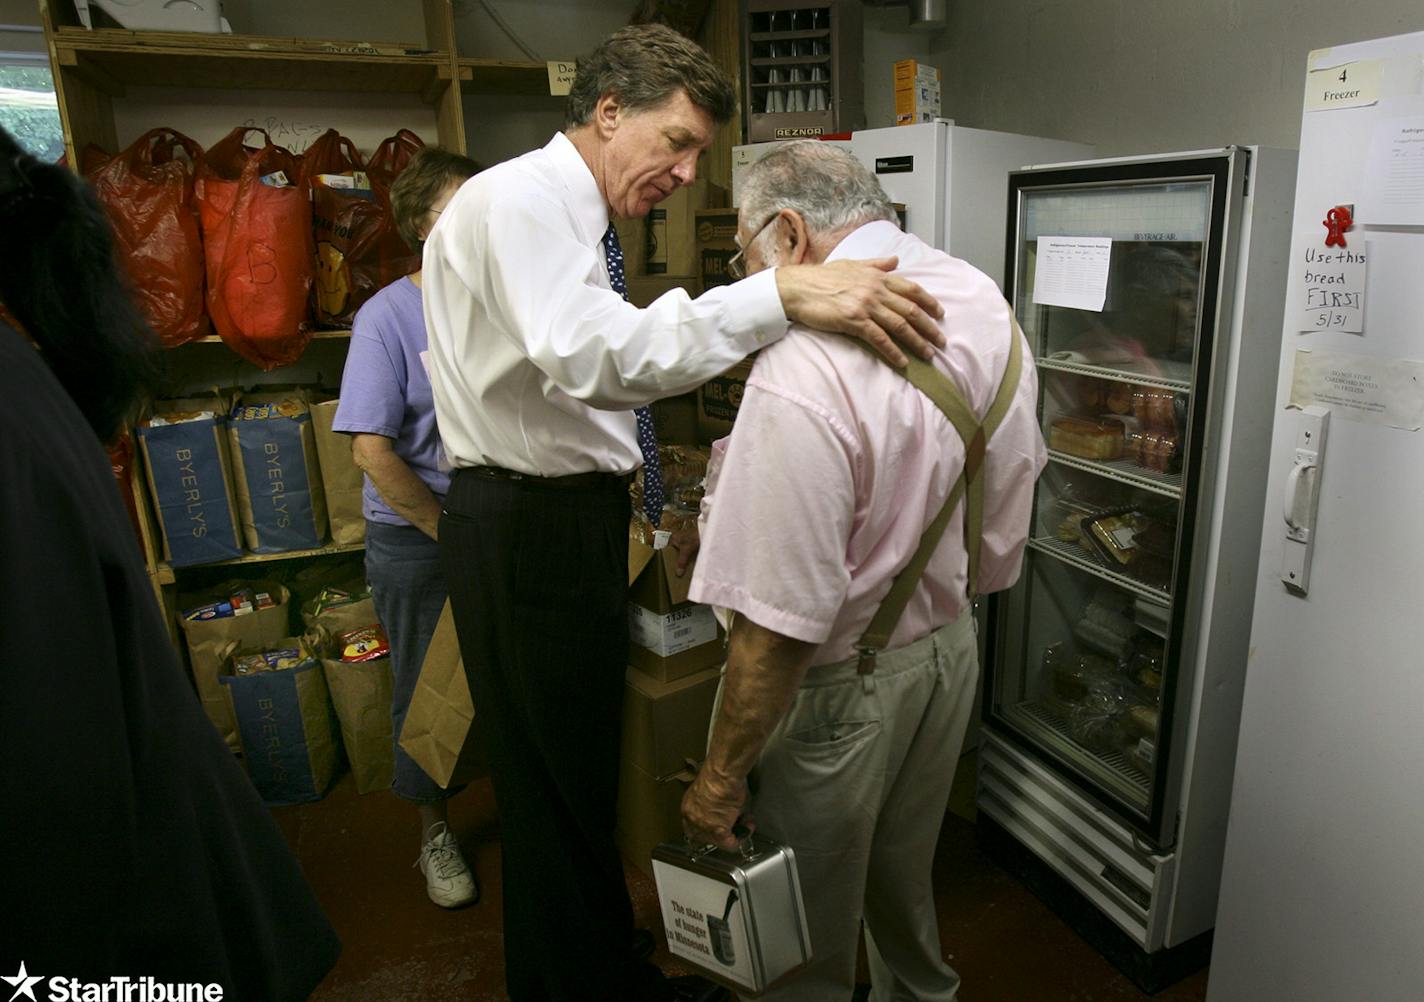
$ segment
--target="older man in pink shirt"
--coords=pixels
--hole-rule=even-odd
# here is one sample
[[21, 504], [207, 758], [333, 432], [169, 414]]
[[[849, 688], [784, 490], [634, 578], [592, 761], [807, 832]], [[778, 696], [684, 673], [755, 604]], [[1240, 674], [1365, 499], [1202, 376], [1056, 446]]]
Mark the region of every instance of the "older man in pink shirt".
[[[858, 656], [867, 627], [966, 468], [966, 444], [944, 413], [903, 375], [847, 341], [794, 325], [785, 339], [759, 354], [732, 435], [715, 446], [701, 521], [702, 542], [691, 597], [734, 612], [726, 669], [705, 763], [683, 801], [684, 824], [690, 835], [731, 848], [738, 816], [796, 849], [814, 956], [809, 968], [762, 999], [844, 1002], [853, 996], [858, 933], [863, 920], [875, 1002], [952, 1002], [960, 979], [942, 959], [931, 882], [933, 854], [972, 705], [979, 666], [972, 618], [964, 503], [958, 504], [873, 669]], [[1008, 588], [1018, 576], [1030, 515], [1032, 486], [1047, 457], [1035, 411], [1037, 378], [1008, 305], [983, 273], [899, 230], [890, 204], [875, 178], [845, 151], [809, 141], [771, 153], [752, 168], [742, 200], [738, 238], [748, 270], [845, 258], [898, 256], [900, 274], [919, 283], [943, 304], [946, 341], [932, 364], [956, 386], [976, 421], [999, 399], [1002, 421], [982, 452], [983, 514], [977, 573], [979, 593]], [[1015, 385], [1009, 385], [1011, 344], [1017, 339], [1022, 357]]]

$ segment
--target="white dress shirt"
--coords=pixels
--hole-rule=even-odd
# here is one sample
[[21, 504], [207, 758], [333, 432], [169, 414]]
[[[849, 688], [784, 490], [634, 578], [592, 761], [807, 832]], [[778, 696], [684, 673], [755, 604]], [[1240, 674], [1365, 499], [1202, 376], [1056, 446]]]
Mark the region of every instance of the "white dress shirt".
[[582, 157], [567, 137], [558, 133], [544, 148], [488, 169], [464, 184], [442, 213], [425, 244], [422, 279], [432, 381], [438, 425], [446, 455], [454, 468], [488, 465], [546, 477], [592, 472], [630, 473], [642, 464], [632, 408], [689, 390], [784, 335], [788, 325], [771, 270], [692, 300], [681, 289], [668, 292], [642, 311], [612, 293], [601, 240], [609, 224], [608, 206]]

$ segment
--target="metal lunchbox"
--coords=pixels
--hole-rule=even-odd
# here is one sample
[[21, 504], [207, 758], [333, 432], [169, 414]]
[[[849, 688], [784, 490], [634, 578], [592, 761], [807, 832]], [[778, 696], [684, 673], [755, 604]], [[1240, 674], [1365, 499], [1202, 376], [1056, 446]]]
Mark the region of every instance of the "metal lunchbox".
[[754, 833], [735, 851], [675, 843], [662, 843], [651, 854], [669, 952], [697, 967], [703, 974], [743, 994], [757, 995], [807, 964], [812, 954], [793, 849]]

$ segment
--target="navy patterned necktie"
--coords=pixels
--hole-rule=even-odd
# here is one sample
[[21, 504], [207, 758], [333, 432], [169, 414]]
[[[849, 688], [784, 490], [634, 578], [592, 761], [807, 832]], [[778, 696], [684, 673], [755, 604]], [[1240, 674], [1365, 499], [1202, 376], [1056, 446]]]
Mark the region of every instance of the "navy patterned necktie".
[[[637, 441], [643, 457], [643, 503], [645, 513], [655, 528], [659, 525], [665, 494], [654, 426], [650, 408], [645, 406], [636, 409]], [[615, 227], [611, 222], [603, 238], [611, 289], [627, 300], [627, 289], [623, 254]]]

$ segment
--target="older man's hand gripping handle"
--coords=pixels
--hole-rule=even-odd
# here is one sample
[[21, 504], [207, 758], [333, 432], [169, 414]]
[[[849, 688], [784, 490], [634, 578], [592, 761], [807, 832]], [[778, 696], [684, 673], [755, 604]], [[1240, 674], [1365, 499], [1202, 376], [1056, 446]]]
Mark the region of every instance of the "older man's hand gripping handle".
[[865, 340], [892, 364], [902, 368], [908, 361], [896, 343], [915, 355], [927, 359], [933, 356], [933, 348], [944, 346], [944, 338], [935, 321], [943, 316], [942, 306], [918, 284], [890, 273], [899, 265], [897, 257], [860, 261], [838, 260], [819, 265], [790, 265], [776, 269], [777, 286], [787, 318], [815, 329], [841, 333]]

